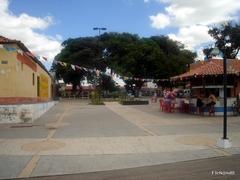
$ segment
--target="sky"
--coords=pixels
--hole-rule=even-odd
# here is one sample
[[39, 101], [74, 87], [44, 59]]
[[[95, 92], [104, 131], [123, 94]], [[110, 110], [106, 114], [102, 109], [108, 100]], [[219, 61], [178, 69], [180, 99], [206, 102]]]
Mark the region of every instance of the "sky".
[[34, 54], [48, 57], [48, 61], [41, 60], [48, 69], [56, 54], [60, 52], [62, 48], [61, 43], [65, 40], [69, 38], [88, 36], [94, 36], [98, 34], [92, 27], [103, 27], [107, 28], [107, 32], [128, 32], [136, 34], [142, 37], [147, 37], [155, 35], [165, 35], [184, 44], [187, 49], [197, 52], [199, 60], [203, 58], [202, 49], [215, 41], [206, 33], [212, 25], [224, 22], [230, 20], [239, 20], [240, 10], [240, 0], [144, 0], [38, 0], [0, 0], [0, 35], [13, 39], [21, 40]]

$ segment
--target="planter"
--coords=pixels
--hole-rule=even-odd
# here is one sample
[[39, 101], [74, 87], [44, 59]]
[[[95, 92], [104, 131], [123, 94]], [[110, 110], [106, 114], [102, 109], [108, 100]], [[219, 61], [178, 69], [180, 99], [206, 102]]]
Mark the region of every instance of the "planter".
[[88, 103], [91, 105], [105, 105], [104, 102], [90, 102], [92, 103]]
[[134, 100], [136, 101], [132, 100], [134, 101], [120, 101], [120, 104], [125, 105], [145, 105], [149, 104], [149, 101], [143, 100]]

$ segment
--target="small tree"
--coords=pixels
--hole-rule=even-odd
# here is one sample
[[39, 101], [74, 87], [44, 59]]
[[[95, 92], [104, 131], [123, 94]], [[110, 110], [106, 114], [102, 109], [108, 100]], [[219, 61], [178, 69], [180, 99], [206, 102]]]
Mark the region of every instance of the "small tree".
[[[237, 56], [239, 52], [240, 48], [240, 24], [232, 21], [226, 23], [217, 25], [211, 28], [208, 32], [215, 40], [215, 45], [220, 51], [224, 52], [225, 56], [228, 58], [230, 58], [235, 59]], [[210, 53], [212, 48], [207, 48], [203, 51], [208, 58], [210, 55]], [[228, 44], [228, 46], [224, 46], [227, 44]]]

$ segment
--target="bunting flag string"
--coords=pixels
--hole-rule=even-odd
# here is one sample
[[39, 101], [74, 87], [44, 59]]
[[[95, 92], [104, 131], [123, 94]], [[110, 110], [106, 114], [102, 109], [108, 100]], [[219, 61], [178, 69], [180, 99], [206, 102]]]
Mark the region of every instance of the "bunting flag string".
[[17, 52], [18, 53], [22, 55], [23, 55], [23, 51], [20, 49], [18, 49]]
[[149, 82], [157, 81], [161, 81], [163, 79], [153, 79], [139, 78], [131, 77], [123, 76], [122, 79], [125, 80], [134, 80], [139, 81], [137, 80]]
[[99, 76], [100, 75], [100, 71], [98, 70], [96, 70], [96, 75]]
[[33, 53], [29, 52], [25, 52], [25, 54], [33, 58], [35, 58], [35, 55]]
[[[92, 70], [94, 69], [90, 69], [88, 68], [82, 67], [78, 65], [71, 64], [60, 61], [55, 61], [52, 63], [56, 64], [60, 64], [62, 66], [66, 67], [67, 65], [71, 65], [70, 66], [74, 71], [78, 69], [78, 70], [82, 70], [82, 69], [86, 71], [95, 72], [98, 77], [101, 74], [105, 74], [112, 77], [112, 79], [114, 75], [112, 74], [114, 73], [106, 72], [101, 72], [100, 70], [96, 69]], [[150, 82], [155, 81], [153, 80], [158, 81], [162, 79], [150, 79], [142, 78], [130, 77], [124, 76], [122, 77], [116, 74], [117, 79], [118, 78], [122, 78], [124, 80], [136, 80], [136, 81], [138, 80]]]
[[67, 63], [59, 61], [57, 62], [61, 63], [59, 64], [65, 67], [67, 66]]
[[75, 65], [75, 69], [77, 69], [81, 70], [83, 68], [79, 67], [81, 66]]
[[111, 74], [106, 72], [101, 72], [100, 70], [96, 69], [90, 69], [88, 68], [82, 67], [78, 65], [71, 64], [60, 61], [53, 61], [54, 64], [58, 64], [64, 67], [68, 66], [66, 65], [70, 65], [70, 66], [74, 71], [78, 69], [78, 70], [82, 70], [91, 72], [95, 72], [98, 77], [100, 74], [105, 74], [111, 76]]
[[75, 66], [71, 64], [71, 68], [75, 71], [76, 70]]
[[46, 61], [48, 60], [48, 58], [44, 56], [41, 57]]

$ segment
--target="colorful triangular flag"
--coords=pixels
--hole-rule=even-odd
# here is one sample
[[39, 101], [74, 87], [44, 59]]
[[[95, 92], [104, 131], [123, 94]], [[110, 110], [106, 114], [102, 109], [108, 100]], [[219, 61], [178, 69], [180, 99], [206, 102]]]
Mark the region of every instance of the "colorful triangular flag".
[[47, 57], [43, 56], [42, 57], [46, 62], [48, 60]]
[[25, 52], [27, 55], [33, 58], [35, 58], [34, 54], [30, 52]]
[[68, 65], [64, 62], [58, 61], [59, 64], [65, 67]]
[[23, 55], [23, 51], [20, 49], [18, 49], [17, 52], [18, 53], [22, 55]]
[[75, 68], [81, 70], [82, 68], [80, 66], [76, 65], [75, 64]]
[[76, 70], [74, 65], [71, 64], [71, 68], [75, 71]]
[[100, 75], [100, 71], [98, 70], [96, 70], [96, 75], [99, 76]]

